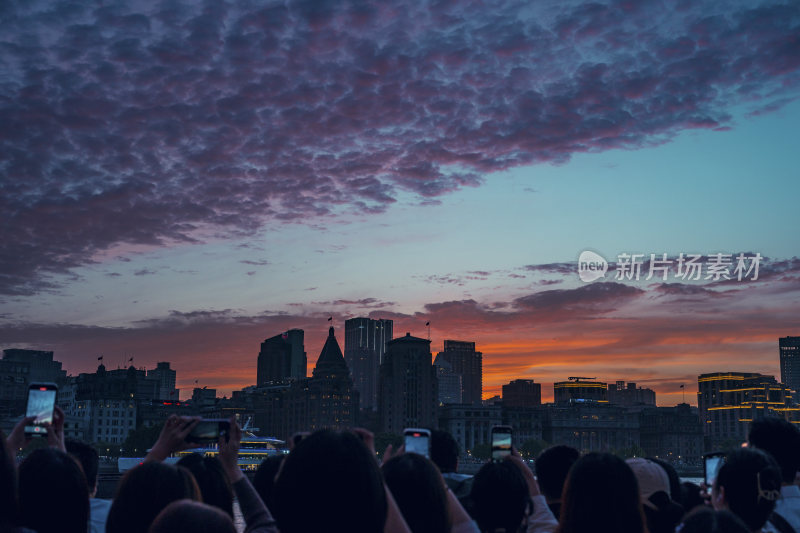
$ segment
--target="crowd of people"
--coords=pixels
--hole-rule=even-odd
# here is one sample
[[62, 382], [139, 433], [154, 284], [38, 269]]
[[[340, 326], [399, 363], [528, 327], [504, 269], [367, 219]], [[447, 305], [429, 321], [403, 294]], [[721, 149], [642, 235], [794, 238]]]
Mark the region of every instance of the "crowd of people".
[[550, 446], [535, 459], [535, 472], [514, 452], [502, 461], [487, 462], [473, 477], [458, 473], [459, 446], [450, 434], [440, 431], [431, 431], [430, 458], [388, 447], [379, 463], [372, 433], [362, 429], [346, 431], [320, 430], [299, 440], [286, 455], [271, 457], [262, 463], [251, 482], [237, 465], [242, 431], [233, 419], [228, 436], [219, 438], [217, 456], [187, 455], [174, 465], [163, 462], [170, 455], [193, 446], [185, 440], [200, 419], [170, 416], [143, 463], [123, 474], [112, 501], [95, 498], [98, 472], [98, 454], [90, 445], [63, 439], [63, 414], [57, 407], [46, 437], [48, 446], [33, 450], [17, 465], [16, 455], [30, 443], [23, 429], [32, 419], [22, 419], [8, 436], [0, 434], [0, 532], [35, 533], [235, 533], [234, 501], [241, 511], [247, 533], [313, 533], [332, 532], [373, 533], [577, 533], [600, 532], [629, 533], [748, 533], [800, 533], [800, 430], [782, 419], [766, 418], [752, 422], [747, 446], [727, 454], [710, 488], [681, 482], [672, 466], [656, 459], [632, 458], [625, 460], [608, 453], [585, 453], [563, 445]]

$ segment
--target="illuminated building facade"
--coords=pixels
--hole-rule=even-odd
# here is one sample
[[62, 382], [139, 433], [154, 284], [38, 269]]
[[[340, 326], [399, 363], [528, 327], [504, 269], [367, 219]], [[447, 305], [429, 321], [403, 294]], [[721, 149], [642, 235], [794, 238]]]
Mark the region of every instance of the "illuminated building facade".
[[779, 352], [780, 360], [781, 380], [787, 387], [793, 391], [793, 397], [795, 404], [800, 403], [800, 337], [792, 337], [788, 336], [779, 339]]
[[791, 390], [771, 376], [754, 373], [728, 372], [718, 372], [698, 375], [698, 405], [701, 423], [706, 441], [706, 447], [713, 450], [734, 447], [746, 440], [749, 424], [753, 419], [768, 416], [778, 416], [799, 424], [798, 415], [800, 408], [792, 407]]
[[585, 381], [593, 378], [570, 378], [571, 381], [559, 382], [554, 383], [554, 401], [556, 405], [567, 405], [571, 403], [589, 403], [593, 402], [608, 403], [608, 390], [607, 383], [594, 381]]

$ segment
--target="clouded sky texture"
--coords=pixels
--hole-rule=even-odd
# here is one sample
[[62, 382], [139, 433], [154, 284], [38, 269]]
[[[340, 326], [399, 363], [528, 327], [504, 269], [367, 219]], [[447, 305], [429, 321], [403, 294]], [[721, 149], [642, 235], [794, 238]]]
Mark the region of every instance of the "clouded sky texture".
[[[0, 347], [49, 348], [71, 373], [93, 371], [101, 354], [109, 367], [134, 355], [137, 367], [170, 360], [186, 395], [195, 380], [226, 393], [254, 383], [259, 342], [290, 327], [304, 328], [311, 367], [327, 335], [328, 315], [340, 326], [353, 315], [395, 319], [395, 333], [425, 336], [429, 320], [434, 353], [446, 339], [474, 340], [484, 355], [484, 396], [492, 396], [510, 379], [530, 378], [546, 385], [573, 375], [630, 380], [656, 389], [659, 405], [681, 401], [680, 383], [694, 393], [697, 373], [730, 370], [779, 374], [777, 337], [800, 334], [800, 254], [797, 128], [800, 118], [800, 3], [792, 1], [423, 2], [115, 1], [52, 2], [12, 0], [0, 3]], [[715, 255], [763, 255], [758, 280], [616, 279], [612, 268], [622, 254]], [[605, 278], [586, 284], [576, 274], [581, 251], [593, 250], [613, 263]]]

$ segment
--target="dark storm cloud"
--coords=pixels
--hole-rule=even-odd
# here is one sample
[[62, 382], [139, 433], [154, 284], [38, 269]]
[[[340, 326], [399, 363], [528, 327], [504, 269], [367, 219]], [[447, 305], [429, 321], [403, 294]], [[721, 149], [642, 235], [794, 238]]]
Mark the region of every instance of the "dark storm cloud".
[[777, 110], [797, 87], [800, 64], [800, 3], [686, 2], [679, 9], [657, 2], [557, 3], [534, 12], [529, 2], [367, 4], [360, 2], [213, 2], [193, 3], [132, 1], [52, 3], [40, 1], [5, 2], [0, 14], [0, 294], [30, 294], [58, 287], [54, 275], [91, 262], [98, 253], [120, 244], [155, 246], [202, 241], [201, 231], [212, 227], [229, 235], [248, 235], [267, 224], [284, 221], [304, 222], [344, 212], [381, 213], [406, 190], [425, 203], [464, 187], [480, 186], [493, 171], [539, 162], [565, 162], [574, 153], [623, 147], [632, 148], [663, 142], [682, 128], [727, 128], [730, 106], [745, 102], [754, 113]]

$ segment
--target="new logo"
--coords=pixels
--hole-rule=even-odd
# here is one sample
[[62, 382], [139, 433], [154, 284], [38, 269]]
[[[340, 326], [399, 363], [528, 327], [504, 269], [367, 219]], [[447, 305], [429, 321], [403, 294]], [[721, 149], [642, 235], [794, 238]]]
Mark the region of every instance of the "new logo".
[[583, 282], [590, 282], [605, 276], [608, 269], [608, 262], [601, 256], [594, 252], [586, 250], [581, 253], [578, 260], [578, 275]]

